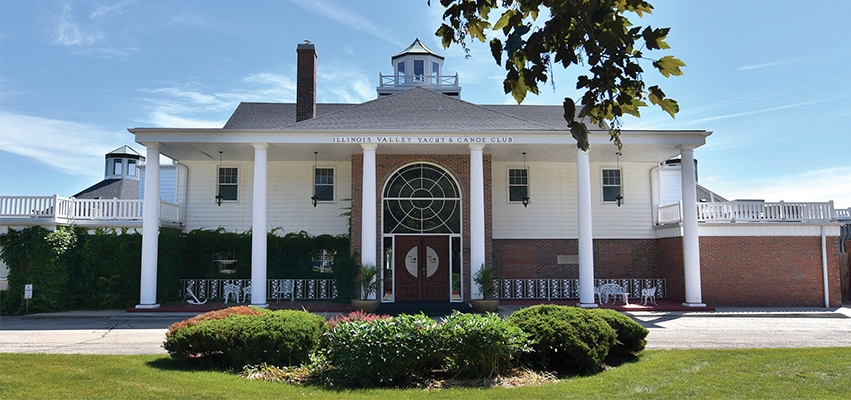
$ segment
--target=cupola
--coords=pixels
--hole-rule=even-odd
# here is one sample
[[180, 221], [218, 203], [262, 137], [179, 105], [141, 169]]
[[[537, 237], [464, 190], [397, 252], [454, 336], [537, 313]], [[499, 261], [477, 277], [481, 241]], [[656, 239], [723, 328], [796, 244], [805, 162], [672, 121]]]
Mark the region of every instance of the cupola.
[[444, 57], [434, 52], [426, 46], [417, 38], [410, 46], [401, 52], [391, 57], [391, 64], [394, 69], [393, 74], [389, 75], [380, 74], [380, 84], [377, 90], [379, 97], [388, 95], [418, 86], [454, 97], [459, 99], [461, 88], [459, 84], [458, 75], [444, 75], [443, 69]]
[[126, 145], [105, 154], [105, 174], [104, 179], [126, 179], [139, 180], [139, 170], [140, 164], [144, 162], [145, 157]]

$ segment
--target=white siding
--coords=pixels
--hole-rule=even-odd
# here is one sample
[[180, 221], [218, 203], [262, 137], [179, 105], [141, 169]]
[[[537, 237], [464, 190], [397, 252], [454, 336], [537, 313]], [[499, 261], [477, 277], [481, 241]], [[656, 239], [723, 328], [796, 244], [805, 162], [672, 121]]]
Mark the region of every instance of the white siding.
[[[171, 202], [178, 202], [177, 185], [177, 173], [176, 166], [169, 164], [160, 164], [160, 183], [159, 187], [160, 195], [160, 199]], [[139, 199], [144, 199], [146, 170], [143, 166], [140, 169]]]
[[[522, 165], [494, 162], [492, 168], [492, 198], [493, 238], [499, 239], [574, 238], [578, 236], [577, 228], [576, 167], [571, 163], [528, 163], [530, 186], [529, 190], [530, 204], [526, 209], [519, 203], [508, 204], [507, 185], [507, 172], [509, 168], [522, 168]], [[655, 164], [621, 164], [624, 182], [623, 203], [620, 207], [613, 203], [602, 203], [602, 169], [615, 169], [617, 165], [591, 163], [593, 233], [595, 238], [655, 238], [653, 227], [650, 194], [650, 171]]]
[[[268, 220], [267, 225], [269, 229], [282, 228], [282, 234], [304, 230], [312, 235], [327, 234], [337, 235], [347, 233], [348, 219], [339, 216], [350, 208], [350, 201], [342, 201], [351, 197], [351, 167], [349, 162], [321, 163], [318, 168], [335, 168], [335, 203], [319, 203], [314, 209], [310, 199], [313, 194], [313, 162], [268, 162]], [[238, 201], [234, 202], [224, 202], [220, 207], [215, 204], [217, 162], [186, 162], [189, 178], [186, 209], [186, 230], [202, 228], [215, 229], [220, 226], [229, 231], [244, 232], [251, 228], [253, 189], [253, 161], [223, 163], [222, 167], [239, 167]]]

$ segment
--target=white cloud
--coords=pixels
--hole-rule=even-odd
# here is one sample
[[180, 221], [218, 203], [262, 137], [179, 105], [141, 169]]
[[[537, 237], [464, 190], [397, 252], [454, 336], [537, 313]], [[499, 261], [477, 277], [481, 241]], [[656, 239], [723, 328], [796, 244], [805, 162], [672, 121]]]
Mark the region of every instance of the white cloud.
[[851, 207], [851, 166], [840, 166], [836, 167], [804, 171], [796, 174], [783, 176], [765, 176], [758, 179], [747, 179], [743, 177], [732, 179], [725, 177], [711, 176], [701, 180], [703, 185], [729, 199], [761, 199], [772, 202], [780, 201], [795, 202], [824, 202], [833, 200], [836, 208], [842, 208]]
[[22, 156], [47, 165], [59, 171], [70, 174], [84, 176], [100, 176], [103, 166], [103, 154], [128, 142], [130, 138], [124, 131], [110, 131], [101, 127], [74, 122], [4, 112], [0, 111], [0, 126], [4, 126], [3, 133], [0, 137], [0, 146], [4, 151]]
[[348, 27], [371, 35], [399, 46], [403, 46], [404, 44], [394, 39], [392, 33], [351, 9], [347, 8], [340, 4], [324, 0], [315, 0], [311, 1], [293, 0], [292, 3], [306, 10], [337, 22]]
[[58, 45], [67, 46], [82, 46], [91, 45], [103, 39], [103, 33], [91, 28], [84, 27], [76, 17], [73, 7], [67, 2], [62, 2], [62, 11], [56, 16], [54, 25], [55, 33], [54, 43]]

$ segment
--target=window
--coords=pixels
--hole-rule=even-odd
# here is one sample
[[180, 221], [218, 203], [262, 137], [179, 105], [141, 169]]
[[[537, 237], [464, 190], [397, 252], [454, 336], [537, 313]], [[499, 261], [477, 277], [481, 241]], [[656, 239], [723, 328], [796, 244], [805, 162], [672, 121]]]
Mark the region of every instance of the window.
[[331, 273], [334, 262], [336, 251], [324, 249], [321, 249], [313, 258], [312, 256], [313, 271], [324, 273]]
[[622, 189], [621, 171], [618, 169], [602, 169], [602, 180], [603, 202], [618, 202], [618, 198], [623, 198]]
[[220, 167], [218, 170], [218, 195], [222, 196], [222, 200], [227, 201], [237, 201], [238, 185], [238, 168], [232, 167]]
[[136, 176], [136, 170], [137, 172], [136, 165], [136, 160], [128, 160], [128, 171], [127, 175], [130, 176]]
[[397, 65], [397, 76], [399, 79], [399, 83], [405, 83], [405, 62], [399, 62]]
[[414, 69], [413, 74], [415, 77], [415, 81], [421, 81], [423, 80], [424, 70], [424, 60], [414, 60]]
[[509, 169], [508, 174], [508, 182], [509, 202], [522, 202], [523, 198], [528, 198], [528, 169]]
[[440, 64], [437, 62], [433, 62], [432, 65], [432, 75], [436, 77], [440, 75]]
[[120, 159], [114, 159], [113, 164], [113, 174], [116, 175], [122, 175], [123, 171], [123, 167], [122, 160]]
[[334, 202], [334, 168], [315, 168], [314, 192], [319, 202]]
[[424, 233], [438, 233], [459, 234], [461, 230], [461, 206], [460, 191], [455, 181], [448, 172], [437, 166], [422, 163], [407, 166], [398, 171], [388, 180], [383, 195], [383, 234]]

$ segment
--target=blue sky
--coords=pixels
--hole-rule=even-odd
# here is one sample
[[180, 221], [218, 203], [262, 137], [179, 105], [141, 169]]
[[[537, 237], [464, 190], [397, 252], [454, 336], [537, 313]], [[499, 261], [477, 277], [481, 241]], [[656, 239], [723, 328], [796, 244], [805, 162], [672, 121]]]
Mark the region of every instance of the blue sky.
[[[476, 103], [509, 103], [514, 100], [502, 93], [503, 70], [493, 63], [486, 44], [475, 44], [469, 60], [458, 47], [444, 50], [433, 33], [440, 24], [442, 9], [426, 5], [426, 0], [315, 0], [311, 1], [257, 0], [224, 1], [218, 0], [3, 0], [0, 4], [0, 195], [71, 195], [103, 179], [103, 154], [127, 143], [142, 152], [127, 127], [221, 127], [240, 101], [294, 102], [296, 45], [307, 38], [316, 44], [318, 55], [318, 102], [359, 102], [374, 99], [379, 72], [392, 73], [390, 58], [418, 37], [446, 57], [445, 72], [459, 72], [463, 99]], [[631, 18], [636, 25], [671, 26], [670, 49], [650, 56], [673, 54], [686, 62], [685, 76], [664, 79], [645, 64], [645, 78], [679, 101], [681, 109], [675, 120], [657, 110], [644, 110], [642, 119], [628, 119], [624, 129], [703, 129], [715, 132], [698, 151], [700, 183], [730, 199], [764, 199], [768, 201], [834, 201], [838, 208], [851, 207], [851, 68], [850, 33], [846, 27], [851, 1], [823, 0], [807, 4], [791, 0], [705, 1], [651, 0], [656, 9], [651, 16]], [[573, 71], [560, 71], [540, 95], [526, 99], [525, 104], [560, 104], [564, 96], [577, 97]]]

